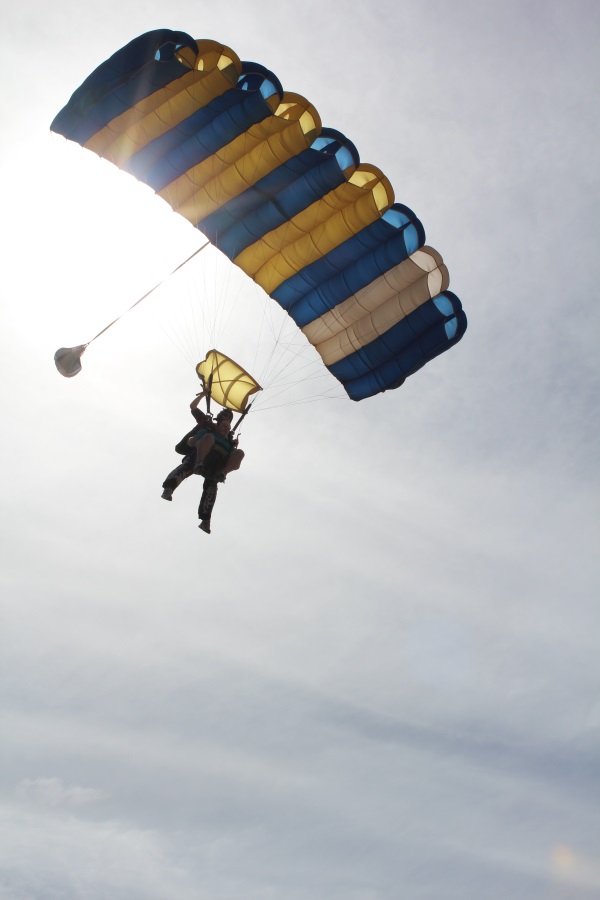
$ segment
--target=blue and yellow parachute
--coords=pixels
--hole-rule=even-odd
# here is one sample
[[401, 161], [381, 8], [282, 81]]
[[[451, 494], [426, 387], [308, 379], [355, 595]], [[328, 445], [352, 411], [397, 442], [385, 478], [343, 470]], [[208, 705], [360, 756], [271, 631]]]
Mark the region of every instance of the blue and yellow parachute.
[[96, 69], [76, 91], [50, 128], [100, 155], [147, 184], [242, 269], [288, 312], [352, 399], [359, 400], [401, 385], [405, 378], [459, 341], [468, 325], [459, 299], [448, 290], [449, 274], [438, 252], [426, 245], [423, 226], [410, 209], [396, 202], [390, 182], [376, 166], [361, 163], [355, 146], [343, 134], [322, 126], [318, 111], [302, 96], [284, 91], [276, 76], [259, 64], [241, 61], [232, 49], [210, 40], [195, 40], [183, 32], [156, 30], [136, 38]]

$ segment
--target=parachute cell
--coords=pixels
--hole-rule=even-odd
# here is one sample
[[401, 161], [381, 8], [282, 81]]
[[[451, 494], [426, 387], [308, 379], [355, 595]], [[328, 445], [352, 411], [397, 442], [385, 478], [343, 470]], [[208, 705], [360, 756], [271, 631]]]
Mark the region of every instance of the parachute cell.
[[[336, 130], [323, 127], [316, 108], [301, 95], [285, 92], [276, 75], [257, 63], [242, 62], [233, 50], [215, 41], [195, 40], [185, 33], [157, 30], [135, 39], [92, 72], [52, 123], [51, 129], [97, 153], [149, 185], [286, 310], [352, 399], [359, 400], [402, 384], [406, 377], [460, 340], [468, 324], [459, 299], [448, 290], [449, 275], [438, 252], [425, 245], [424, 227], [409, 208], [395, 201], [392, 185], [376, 166], [361, 163], [354, 144]], [[252, 390], [241, 401], [231, 400], [242, 411]], [[223, 395], [233, 399], [232, 386]]]

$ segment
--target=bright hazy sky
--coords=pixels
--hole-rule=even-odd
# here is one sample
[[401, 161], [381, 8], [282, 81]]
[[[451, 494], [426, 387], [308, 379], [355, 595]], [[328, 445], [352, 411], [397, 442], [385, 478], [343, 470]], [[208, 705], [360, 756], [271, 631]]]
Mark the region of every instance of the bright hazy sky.
[[[3, 391], [3, 461], [0, 800], [0, 899], [19, 900], [581, 900], [600, 895], [598, 565], [598, 234], [597, 103], [600, 9], [593, 0], [456, 0], [301, 3], [77, 2], [32, 2], [4, 11], [2, 27], [4, 250], [0, 363]], [[263, 367], [282, 318], [234, 271], [207, 252], [88, 349], [78, 378], [62, 380], [52, 363], [55, 349], [87, 341], [200, 245], [202, 237], [132, 179], [48, 131], [51, 120], [94, 67], [138, 34], [161, 26], [216, 39], [273, 70], [287, 89], [308, 96], [326, 124], [349, 134], [365, 162], [377, 164], [425, 225], [428, 242], [441, 252], [470, 321], [464, 341], [394, 391], [354, 405], [326, 381], [303, 381], [298, 393], [268, 391], [242, 430], [245, 465], [221, 488], [210, 537], [196, 529], [200, 479], [184, 483], [169, 504], [160, 499], [161, 481], [178, 460], [172, 446], [192, 424], [187, 406], [198, 389], [193, 367], [213, 340], [250, 368]], [[214, 304], [225, 296], [218, 334], [209, 327]], [[322, 392], [338, 398], [293, 405]]]

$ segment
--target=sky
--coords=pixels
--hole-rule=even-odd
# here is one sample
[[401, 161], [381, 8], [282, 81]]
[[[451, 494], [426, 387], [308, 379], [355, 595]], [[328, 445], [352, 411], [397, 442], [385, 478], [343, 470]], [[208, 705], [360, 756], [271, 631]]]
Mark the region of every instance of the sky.
[[[1, 40], [4, 217], [0, 365], [3, 400], [0, 679], [0, 900], [506, 900], [587, 900], [600, 895], [598, 572], [598, 117], [600, 9], [593, 0], [429, 0], [227, 3], [32, 2], [5, 10]], [[299, 380], [307, 349], [288, 370], [285, 346], [269, 373], [269, 336], [288, 326], [253, 286], [208, 251], [171, 279], [166, 276], [202, 243], [202, 236], [127, 176], [49, 131], [49, 124], [87, 74], [130, 39], [161, 26], [220, 41], [277, 73], [285, 88], [310, 98], [325, 124], [347, 134], [424, 223], [428, 243], [441, 251], [470, 323], [463, 340], [396, 390], [353, 404], [328, 379]], [[274, 382], [242, 427], [243, 467], [221, 487], [210, 537], [196, 528], [200, 479], [184, 482], [169, 505], [160, 498], [162, 480], [178, 460], [172, 447], [193, 423], [187, 408], [199, 388], [193, 366], [218, 338], [220, 347]], [[79, 377], [62, 379], [52, 363], [56, 348], [83, 343], [165, 278], [163, 285], [87, 350]], [[297, 387], [276, 388], [288, 371], [298, 375]], [[209, 321], [218, 300], [219, 329]]]

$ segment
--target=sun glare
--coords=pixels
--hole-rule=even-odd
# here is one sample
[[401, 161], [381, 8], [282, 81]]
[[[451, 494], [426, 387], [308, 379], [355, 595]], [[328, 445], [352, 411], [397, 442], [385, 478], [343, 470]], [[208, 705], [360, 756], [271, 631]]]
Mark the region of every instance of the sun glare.
[[[209, 350], [217, 349], [235, 359], [260, 382], [270, 386], [271, 402], [284, 404], [335, 389], [337, 396], [341, 393], [314, 350], [288, 316], [265, 293], [221, 253], [210, 245], [174, 275], [169, 274], [206, 242], [205, 236], [172, 210], [170, 206], [145, 185], [94, 154], [53, 135], [47, 205], [52, 211], [52, 237], [46, 249], [47, 281], [53, 291], [64, 329], [58, 339], [59, 346], [73, 346], [89, 341], [111, 321], [121, 315], [156, 285], [160, 286], [105, 337], [97, 351], [102, 359], [117, 366], [126, 346], [136, 345], [136, 353], [147, 352], [149, 366], [158, 358], [173, 358], [192, 371]], [[267, 405], [262, 395], [256, 402], [257, 407]]]

